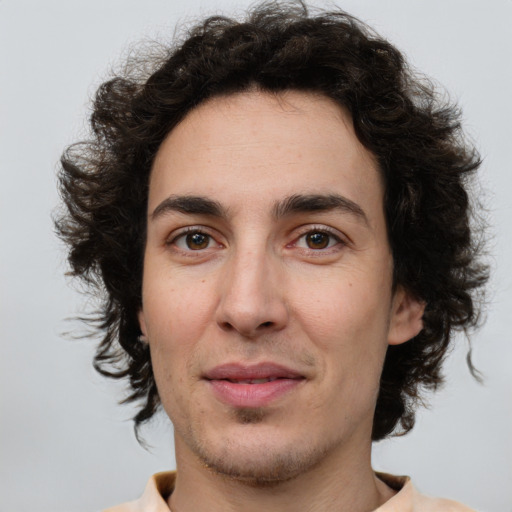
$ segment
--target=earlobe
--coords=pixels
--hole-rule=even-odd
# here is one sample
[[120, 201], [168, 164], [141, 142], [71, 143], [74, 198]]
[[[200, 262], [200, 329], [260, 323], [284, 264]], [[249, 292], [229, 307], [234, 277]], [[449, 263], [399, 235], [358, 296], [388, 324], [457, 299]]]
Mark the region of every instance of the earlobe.
[[404, 343], [415, 337], [423, 328], [423, 316], [426, 304], [421, 300], [416, 298], [400, 287], [396, 292], [393, 300], [391, 321], [388, 336], [388, 343], [391, 345], [396, 345]]
[[149, 342], [148, 341], [147, 334], [147, 329], [145, 320], [145, 316], [142, 309], [141, 308], [138, 312], [138, 320], [140, 329], [142, 334], [138, 337], [139, 341], [145, 343]]

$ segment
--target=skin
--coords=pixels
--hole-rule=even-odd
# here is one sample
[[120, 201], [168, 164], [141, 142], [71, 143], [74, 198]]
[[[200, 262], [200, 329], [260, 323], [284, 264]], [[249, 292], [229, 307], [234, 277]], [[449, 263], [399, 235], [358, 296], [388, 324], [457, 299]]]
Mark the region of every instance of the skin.
[[[383, 209], [384, 186], [373, 155], [358, 142], [348, 113], [324, 96], [292, 91], [275, 95], [253, 91], [209, 100], [195, 109], [170, 133], [158, 151], [150, 179], [147, 240], [143, 281], [143, 306], [138, 319], [150, 346], [153, 368], [162, 403], [174, 426], [178, 474], [176, 487], [169, 501], [173, 512], [251, 510], [345, 510], [353, 512], [374, 510], [394, 493], [375, 477], [371, 467], [371, 430], [380, 377], [387, 346], [406, 342], [421, 330], [423, 306], [399, 288], [392, 292], [392, 261]], [[229, 362], [246, 366], [264, 362], [282, 365], [301, 375], [298, 384], [259, 407], [239, 407], [218, 399], [204, 373]], [[282, 199], [297, 196], [335, 196], [348, 200], [344, 207], [283, 211]], [[185, 211], [180, 200], [191, 196], [214, 201], [221, 212]]]

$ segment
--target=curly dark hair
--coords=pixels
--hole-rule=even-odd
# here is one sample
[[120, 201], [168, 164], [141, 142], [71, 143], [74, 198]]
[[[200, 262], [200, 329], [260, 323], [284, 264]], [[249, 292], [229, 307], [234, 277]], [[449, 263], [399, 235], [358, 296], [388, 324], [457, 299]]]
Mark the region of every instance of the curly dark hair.
[[129, 379], [131, 390], [125, 401], [138, 401], [141, 406], [134, 418], [136, 429], [153, 416], [160, 404], [147, 344], [137, 341], [141, 333], [136, 315], [140, 309], [148, 182], [154, 157], [167, 134], [195, 107], [211, 97], [246, 91], [255, 87], [262, 91], [277, 92], [291, 89], [324, 94], [350, 111], [358, 139], [377, 159], [385, 181], [385, 211], [394, 263], [394, 283], [426, 303], [423, 330], [410, 342], [388, 348], [376, 407], [372, 439], [409, 431], [414, 425], [414, 412], [422, 388], [434, 389], [442, 383], [441, 365], [455, 331], [476, 327], [480, 316], [482, 288], [487, 278], [487, 268], [481, 261], [481, 228], [474, 229], [468, 192], [471, 177], [480, 164], [479, 154], [462, 136], [459, 108], [445, 100], [430, 81], [410, 71], [401, 52], [358, 20], [342, 11], [312, 13], [303, 2], [258, 4], [242, 21], [214, 15], [192, 28], [179, 43], [175, 43], [158, 56], [142, 54], [116, 76], [101, 85], [96, 95], [91, 119], [92, 139], [70, 146], [61, 158], [60, 189], [67, 211], [56, 220], [58, 234], [68, 244], [71, 275], [82, 278], [102, 304], [87, 320], [102, 337], [94, 359], [95, 368], [106, 376]]

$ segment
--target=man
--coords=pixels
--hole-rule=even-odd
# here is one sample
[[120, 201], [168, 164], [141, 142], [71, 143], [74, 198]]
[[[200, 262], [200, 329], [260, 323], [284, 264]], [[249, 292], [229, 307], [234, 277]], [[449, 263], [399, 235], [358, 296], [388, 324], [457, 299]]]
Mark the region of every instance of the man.
[[130, 379], [131, 399], [143, 401], [134, 423], [139, 427], [162, 406], [174, 425], [177, 472], [153, 476], [141, 500], [111, 509], [184, 512], [207, 510], [417, 511], [470, 510], [453, 502], [422, 497], [408, 479], [373, 473], [371, 466], [371, 441], [412, 429], [419, 387], [435, 388], [442, 380], [441, 365], [454, 329], [474, 327], [479, 313], [474, 297], [487, 279], [469, 225], [467, 179], [479, 166], [478, 155], [464, 143], [455, 108], [441, 103], [429, 84], [412, 76], [398, 50], [342, 11], [310, 16], [304, 6], [265, 4], [254, 9], [243, 22], [215, 17], [192, 29], [186, 40], [157, 63], [150, 76], [119, 76], [100, 86], [92, 115], [93, 141], [70, 148], [62, 160], [61, 187], [68, 214], [57, 223], [62, 237], [69, 243], [72, 272], [106, 293], [96, 324], [104, 335], [95, 359], [97, 369], [108, 376]]

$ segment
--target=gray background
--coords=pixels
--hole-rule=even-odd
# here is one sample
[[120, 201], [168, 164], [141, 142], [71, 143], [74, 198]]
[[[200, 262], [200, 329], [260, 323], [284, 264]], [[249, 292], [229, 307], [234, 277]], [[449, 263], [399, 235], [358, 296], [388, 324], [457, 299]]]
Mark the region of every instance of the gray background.
[[[0, 368], [0, 511], [92, 511], [138, 496], [151, 473], [174, 467], [170, 425], [162, 418], [145, 432], [154, 452], [149, 454], [136, 444], [129, 419], [134, 410], [115, 404], [123, 395], [123, 386], [102, 380], [91, 368], [92, 342], [82, 340], [68, 341], [61, 334], [66, 331], [81, 331], [79, 323], [64, 320], [84, 310], [83, 298], [64, 281], [65, 252], [53, 235], [50, 213], [58, 202], [55, 183], [56, 164], [64, 146], [83, 135], [88, 99], [109, 68], [129, 45], [142, 37], [171, 34], [176, 21], [221, 9], [232, 11], [235, 1], [131, 0], [0, 0], [0, 302], [1, 349]], [[511, 36], [512, 0], [435, 0], [345, 0], [339, 5], [368, 22], [406, 52], [414, 66], [439, 80], [464, 107], [466, 127], [485, 157], [482, 174], [494, 235], [491, 245], [494, 272], [487, 324], [473, 339], [475, 362], [487, 377], [483, 387], [469, 377], [464, 361], [467, 342], [461, 338], [447, 365], [449, 377], [446, 388], [430, 400], [432, 408], [419, 414], [417, 428], [406, 437], [377, 444], [374, 459], [376, 469], [411, 475], [422, 492], [448, 496], [489, 512], [512, 511], [512, 348], [509, 331], [512, 305], [512, 256], [510, 147], [512, 110]]]

